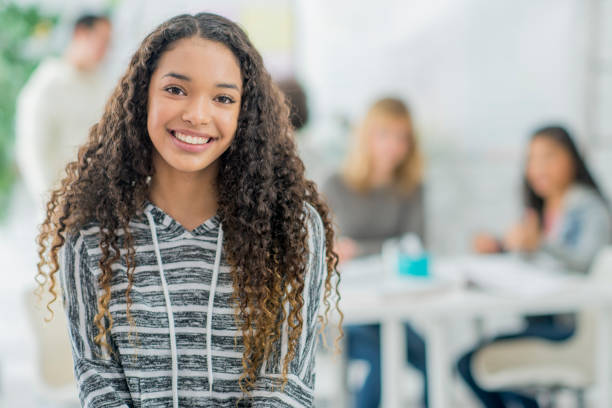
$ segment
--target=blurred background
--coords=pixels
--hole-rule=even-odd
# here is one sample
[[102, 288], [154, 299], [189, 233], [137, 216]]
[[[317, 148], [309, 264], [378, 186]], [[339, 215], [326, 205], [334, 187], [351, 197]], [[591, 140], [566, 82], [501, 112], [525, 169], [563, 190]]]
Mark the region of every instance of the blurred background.
[[[612, 75], [612, 1], [608, 0], [354, 0], [172, 0], [62, 0], [30, 1], [0, 1], [0, 231], [0, 264], [3, 276], [0, 292], [0, 402], [7, 407], [73, 406], [69, 395], [45, 394], [44, 376], [41, 372], [41, 349], [26, 295], [33, 289], [37, 255], [34, 243], [41, 205], [27, 182], [18, 158], [16, 109], [19, 94], [37, 66], [50, 57], [62, 57], [73, 40], [75, 21], [84, 14], [105, 14], [111, 23], [108, 50], [97, 68], [102, 105], [144, 36], [165, 19], [180, 13], [216, 12], [242, 24], [262, 56], [275, 81], [297, 80], [305, 92], [309, 119], [296, 136], [309, 174], [321, 186], [343, 165], [354, 133], [374, 102], [385, 97], [399, 98], [409, 107], [414, 135], [418, 139], [424, 160], [423, 193], [426, 245], [430, 255], [449, 258], [473, 253], [473, 236], [482, 231], [501, 236], [522, 216], [522, 183], [530, 137], [535, 129], [553, 123], [563, 125], [571, 134], [605, 196], [612, 197]], [[322, 384], [360, 383], [370, 368], [322, 360], [317, 379]], [[450, 326], [454, 341], [450, 348], [457, 358], [479, 338], [468, 323]], [[481, 406], [458, 376], [452, 377], [453, 407]], [[420, 379], [416, 371], [409, 377], [407, 406], [420, 406]], [[485, 333], [494, 334], [516, 326], [516, 317], [505, 315], [485, 326]], [[343, 388], [320, 391], [320, 406], [336, 406]]]

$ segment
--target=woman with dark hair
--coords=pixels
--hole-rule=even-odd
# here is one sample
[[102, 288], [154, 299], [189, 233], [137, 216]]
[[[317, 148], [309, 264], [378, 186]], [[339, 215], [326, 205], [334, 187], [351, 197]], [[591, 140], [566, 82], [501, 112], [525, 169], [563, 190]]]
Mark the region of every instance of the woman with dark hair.
[[[579, 273], [586, 273], [597, 252], [610, 242], [611, 230], [610, 214], [604, 198], [568, 132], [560, 126], [552, 126], [539, 129], [533, 135], [530, 142], [524, 181], [525, 216], [521, 222], [510, 230], [502, 242], [489, 235], [481, 235], [475, 239], [475, 249], [482, 254], [503, 251], [515, 251], [550, 257], [555, 260], [565, 269]], [[496, 341], [530, 338], [542, 338], [554, 341], [566, 340], [573, 335], [575, 324], [573, 316], [527, 316], [527, 327], [523, 332], [499, 337], [485, 346], [471, 351], [461, 358], [458, 365], [461, 375], [485, 407], [505, 407], [511, 400], [525, 407], [538, 407], [535, 399], [514, 393], [498, 391], [493, 392], [482, 389], [473, 374], [472, 363], [486, 347], [495, 347]]]
[[338, 300], [334, 238], [327, 207], [311, 181], [304, 179], [304, 166], [296, 154], [289, 119], [289, 109], [244, 31], [228, 19], [209, 13], [177, 16], [163, 23], [144, 39], [112, 96], [100, 121], [90, 131], [88, 142], [79, 150], [78, 160], [70, 163], [60, 187], [52, 192], [40, 236], [39, 285], [57, 300], [57, 271], [69, 324], [75, 370], [83, 407], [301, 407], [313, 405], [314, 359], [319, 330], [324, 328], [333, 290]]

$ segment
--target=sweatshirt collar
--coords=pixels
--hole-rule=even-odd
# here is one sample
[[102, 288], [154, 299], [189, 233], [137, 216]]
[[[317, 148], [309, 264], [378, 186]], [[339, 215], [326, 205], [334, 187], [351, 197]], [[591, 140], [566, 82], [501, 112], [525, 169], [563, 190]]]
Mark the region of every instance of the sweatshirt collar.
[[203, 235], [211, 231], [216, 231], [220, 224], [220, 218], [218, 214], [216, 214], [202, 223], [194, 229], [190, 231], [188, 230], [157, 206], [147, 199], [145, 202], [144, 213], [150, 213], [156, 225], [159, 229], [167, 232], [186, 233], [187, 235], [198, 236]]

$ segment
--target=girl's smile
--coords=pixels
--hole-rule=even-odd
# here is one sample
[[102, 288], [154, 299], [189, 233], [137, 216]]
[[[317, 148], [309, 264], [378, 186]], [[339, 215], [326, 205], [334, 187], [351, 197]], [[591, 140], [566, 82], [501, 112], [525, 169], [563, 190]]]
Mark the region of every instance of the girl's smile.
[[218, 139], [206, 133], [201, 133], [186, 129], [182, 129], [172, 130], [171, 128], [168, 132], [174, 143], [180, 148], [186, 151], [196, 153], [201, 152], [209, 148], [211, 144], [215, 142]]

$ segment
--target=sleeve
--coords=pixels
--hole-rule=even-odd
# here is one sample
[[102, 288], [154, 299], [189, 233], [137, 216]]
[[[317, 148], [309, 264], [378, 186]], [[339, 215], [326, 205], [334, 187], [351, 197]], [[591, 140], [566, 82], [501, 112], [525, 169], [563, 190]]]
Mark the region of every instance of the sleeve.
[[[321, 218], [314, 208], [307, 204], [309, 258], [306, 274], [304, 280], [305, 285], [303, 294], [304, 302], [302, 313], [303, 324], [294, 359], [289, 365], [288, 381], [281, 396], [277, 394], [263, 399], [253, 398], [252, 408], [259, 408], [269, 407], [271, 399], [277, 400], [274, 406], [291, 407], [314, 407], [315, 358], [319, 337], [319, 316], [324, 290], [324, 284], [327, 273], [327, 268], [325, 246], [325, 230]], [[280, 348], [279, 358], [271, 360], [273, 364], [268, 367], [262, 376], [265, 384], [267, 377], [276, 379], [280, 378], [282, 364], [287, 348], [286, 324], [284, 324]]]
[[591, 205], [574, 208], [568, 211], [567, 218], [564, 222], [564, 226], [559, 239], [544, 244], [541, 250], [556, 259], [565, 267], [573, 271], [587, 272], [592, 261], [600, 249], [609, 244], [611, 227], [609, 213], [603, 205]]
[[105, 352], [93, 341], [97, 331], [94, 322], [94, 317], [97, 312], [97, 282], [87, 263], [87, 251], [81, 235], [68, 239], [63, 247], [60, 278], [64, 307], [67, 317], [73, 357], [75, 377], [77, 381], [81, 405], [85, 408], [113, 408], [117, 407], [126, 408], [132, 408], [133, 405], [122, 366], [118, 358], [118, 353], [114, 343], [109, 344], [114, 353]]
[[57, 139], [56, 134], [57, 130], [56, 121], [53, 110], [54, 102], [48, 97], [54, 94], [51, 87], [36, 81], [31, 86], [23, 90], [18, 99], [16, 119], [16, 157], [19, 168], [27, 188], [36, 199], [42, 202], [47, 191], [53, 184], [57, 175], [52, 171], [54, 167], [52, 163], [52, 144]]
[[302, 333], [298, 347], [298, 353], [296, 357], [296, 370], [299, 374], [300, 380], [314, 389], [314, 359], [318, 340], [319, 316], [325, 290], [325, 282], [327, 275], [325, 229], [322, 221], [315, 209], [308, 205], [309, 221], [309, 256], [308, 267], [305, 279], [303, 315], [303, 324]]
[[338, 236], [351, 238], [358, 246], [358, 256], [365, 256], [380, 253], [382, 245], [386, 238], [354, 238], [352, 231], [354, 223], [359, 221], [350, 219], [344, 214], [342, 214], [342, 210], [347, 202], [352, 199], [346, 192], [340, 175], [336, 173], [329, 178], [325, 183], [322, 190], [326, 200], [333, 212], [335, 220], [338, 228], [336, 232]]

